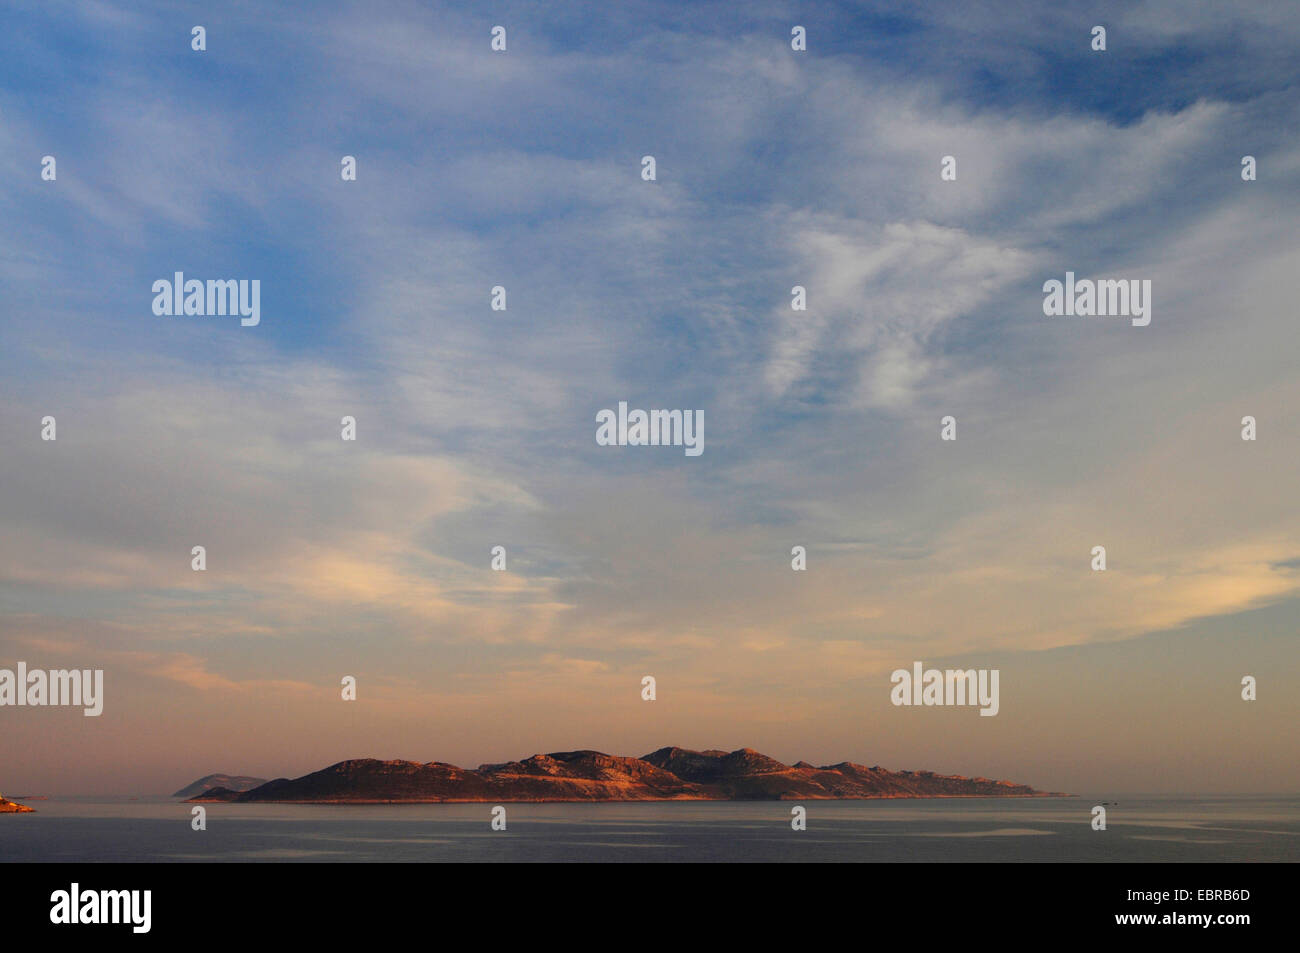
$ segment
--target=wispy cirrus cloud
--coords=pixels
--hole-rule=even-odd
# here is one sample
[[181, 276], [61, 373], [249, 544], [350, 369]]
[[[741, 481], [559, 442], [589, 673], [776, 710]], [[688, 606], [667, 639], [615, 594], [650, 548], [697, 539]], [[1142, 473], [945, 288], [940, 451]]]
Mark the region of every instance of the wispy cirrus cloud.
[[[618, 725], [640, 725], [608, 693], [654, 667], [683, 707], [728, 721], [852, 719], [849, 690], [909, 658], [1106, 644], [1295, 599], [1299, 532], [1287, 480], [1297, 392], [1290, 357], [1300, 167], [1294, 98], [1261, 65], [1287, 63], [1296, 22], [1266, 6], [1235, 6], [1218, 48], [1152, 3], [1115, 11], [1107, 60], [1087, 59], [1085, 5], [993, 18], [947, 5], [811, 7], [809, 54], [790, 54], [786, 9], [764, 4], [719, 24], [706, 7], [668, 23], [645, 4], [599, 16], [509, 6], [511, 52], [492, 55], [482, 14], [412, 5], [331, 8], [305, 24], [291, 11], [224, 11], [202, 55], [158, 8], [71, 5], [69, 24], [25, 13], [38, 46], [5, 43], [7, 84], [0, 96], [0, 210], [21, 228], [0, 240], [0, 275], [14, 294], [2, 315], [0, 470], [0, 649], [11, 655], [38, 619], [45, 647], [92, 648], [79, 633], [91, 620], [114, 631], [123, 675], [236, 695], [246, 686], [328, 685], [363, 662], [393, 713], [451, 709], [439, 693], [474, 685], [476, 713], [529, 711], [557, 731], [577, 729], [583, 697]], [[1042, 317], [1040, 283], [1067, 270], [1153, 277], [1157, 314], [1148, 330]], [[593, 414], [621, 399], [706, 410], [706, 453], [695, 462], [595, 446]], [[264, 326], [150, 314], [150, 282], [173, 273], [262, 278]], [[1267, 438], [1243, 447], [1236, 421], [1255, 413]], [[1236, 170], [1243, 153], [1260, 158], [1260, 181], [1243, 184]], [[1090, 574], [1086, 554], [1106, 544], [1113, 570]], [[959, 441], [940, 444], [939, 417], [957, 416]], [[810, 572], [789, 571], [793, 544], [809, 547]], [[510, 729], [487, 720], [477, 736], [502, 745]], [[60, 159], [56, 183], [36, 174], [46, 151]], [[58, 442], [38, 440], [43, 415], [58, 416]], [[207, 573], [189, 570], [190, 546], [209, 549]], [[358, 181], [340, 181], [341, 155], [358, 156]], [[656, 155], [660, 180], [641, 182], [639, 159]], [[357, 443], [338, 439], [343, 414], [358, 418]], [[488, 568], [495, 544], [509, 550], [509, 572]], [[808, 288], [808, 311], [790, 311], [792, 285]], [[939, 159], [956, 156], [958, 180], [940, 182]], [[508, 311], [488, 309], [494, 285], [508, 289]], [[37, 70], [49, 89], [34, 99], [24, 70]], [[542, 717], [568, 687], [565, 716]]]

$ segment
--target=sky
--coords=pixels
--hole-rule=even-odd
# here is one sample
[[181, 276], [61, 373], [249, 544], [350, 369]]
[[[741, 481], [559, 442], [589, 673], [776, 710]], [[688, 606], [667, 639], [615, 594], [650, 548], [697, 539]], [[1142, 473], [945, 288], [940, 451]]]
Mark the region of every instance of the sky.
[[[637, 756], [667, 745], [993, 777], [1076, 793], [1296, 791], [1300, 541], [1296, 278], [1300, 271], [1300, 8], [1274, 3], [760, 3], [561, 3], [285, 5], [56, 2], [11, 7], [0, 42], [0, 667], [103, 669], [105, 711], [0, 707], [0, 792], [64, 794], [166, 794], [209, 772], [292, 778], [348, 757], [380, 757], [474, 765], [581, 747]], [[1151, 280], [1151, 322], [1044, 315], [1043, 282], [1066, 275]], [[891, 671], [925, 666], [1000, 670], [1000, 711], [891, 705]], [[153, 281], [185, 276], [260, 280], [262, 320], [153, 314]], [[618, 406], [702, 410], [705, 450], [597, 445], [596, 413]], [[342, 676], [357, 678], [357, 700], [341, 699]], [[1106, 26], [1107, 50], [1091, 50], [1093, 26]], [[807, 571], [792, 570], [792, 546], [806, 547]], [[507, 310], [490, 308], [492, 287], [507, 288]], [[341, 417], [355, 417], [357, 440], [341, 440]], [[940, 440], [944, 416], [956, 417], [957, 440]], [[806, 27], [807, 50], [791, 50], [793, 26]]]

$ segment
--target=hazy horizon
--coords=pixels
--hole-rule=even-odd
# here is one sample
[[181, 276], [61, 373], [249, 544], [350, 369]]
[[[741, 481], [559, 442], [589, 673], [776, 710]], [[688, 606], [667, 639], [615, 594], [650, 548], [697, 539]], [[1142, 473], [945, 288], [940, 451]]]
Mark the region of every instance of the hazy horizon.
[[[442, 761], [468, 767], [577, 748], [638, 757], [661, 747], [756, 749], [774, 758], [987, 776], [1066, 793], [1270, 794], [1300, 791], [1300, 535], [1296, 277], [1300, 272], [1300, 9], [1246, 1], [1221, 10], [1171, 2], [1030, 4], [994, 17], [981, 4], [787, 3], [598, 6], [351, 4], [321, 10], [78, 1], [12, 12], [0, 45], [0, 285], [0, 668], [103, 669], [103, 709], [0, 706], [0, 793], [61, 795], [164, 795], [212, 772], [294, 778], [350, 757]], [[1067, 276], [1151, 280], [1150, 319], [1046, 316], [1043, 283]], [[703, 450], [598, 444], [597, 414], [620, 404], [703, 411]], [[999, 671], [999, 710], [893, 705], [890, 675], [913, 667]], [[260, 281], [260, 318], [156, 314], [154, 283], [175, 276]], [[1094, 23], [1109, 31], [1104, 53], [1089, 48]], [[495, 24], [509, 29], [507, 51], [490, 49]], [[807, 50], [791, 49], [793, 25], [807, 27]], [[1242, 700], [1242, 677], [1258, 679], [1258, 700]]]

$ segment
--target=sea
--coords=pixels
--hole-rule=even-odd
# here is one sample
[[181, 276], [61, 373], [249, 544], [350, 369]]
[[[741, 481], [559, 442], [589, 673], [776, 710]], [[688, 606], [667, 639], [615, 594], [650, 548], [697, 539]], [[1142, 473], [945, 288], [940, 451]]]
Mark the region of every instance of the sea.
[[[781, 802], [505, 803], [505, 830], [492, 830], [492, 804], [344, 805], [206, 804], [206, 830], [192, 829], [191, 805], [172, 798], [53, 798], [28, 802], [38, 813], [0, 815], [0, 862], [810, 862], [1208, 862], [1292, 862], [1300, 860], [1300, 796], [1166, 796], [1110, 794], [1103, 798], [986, 798]], [[792, 829], [792, 809], [798, 804], [806, 809], [806, 830]], [[1105, 806], [1106, 830], [1093, 830], [1093, 808]]]

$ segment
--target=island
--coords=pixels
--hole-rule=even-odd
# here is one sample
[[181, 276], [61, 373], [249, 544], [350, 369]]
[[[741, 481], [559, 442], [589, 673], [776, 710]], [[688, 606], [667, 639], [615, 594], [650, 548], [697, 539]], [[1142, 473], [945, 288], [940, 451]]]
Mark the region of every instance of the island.
[[243, 792], [218, 786], [188, 800], [196, 802], [364, 804], [464, 802], [573, 802], [707, 800], [789, 800], [897, 798], [1069, 797], [1061, 792], [1044, 792], [1013, 782], [918, 771], [895, 771], [846, 762], [818, 767], [803, 761], [789, 766], [751, 749], [697, 751], [667, 746], [639, 758], [615, 756], [589, 750], [537, 754], [520, 761], [482, 765], [473, 770], [442, 762], [360, 759], [343, 761], [295, 779], [280, 778]]
[[35, 810], [28, 806], [5, 799], [2, 794], [0, 797], [0, 813], [31, 813]]

